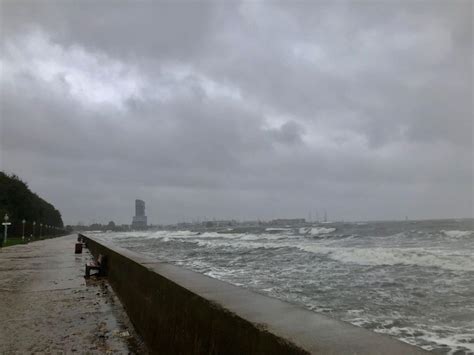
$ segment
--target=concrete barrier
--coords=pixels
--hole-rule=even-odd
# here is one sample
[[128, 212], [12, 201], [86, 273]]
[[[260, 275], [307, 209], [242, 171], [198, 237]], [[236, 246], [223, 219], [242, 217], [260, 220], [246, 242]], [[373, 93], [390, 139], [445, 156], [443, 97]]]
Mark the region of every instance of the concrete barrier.
[[261, 295], [174, 265], [158, 261], [143, 255], [116, 246], [96, 238], [84, 236], [86, 246], [96, 258], [99, 254], [107, 255], [109, 281], [121, 300], [136, 329], [142, 336], [153, 353], [168, 354], [306, 354], [310, 353], [331, 354], [423, 354], [427, 352], [384, 335], [374, 333], [301, 308], [276, 299]]

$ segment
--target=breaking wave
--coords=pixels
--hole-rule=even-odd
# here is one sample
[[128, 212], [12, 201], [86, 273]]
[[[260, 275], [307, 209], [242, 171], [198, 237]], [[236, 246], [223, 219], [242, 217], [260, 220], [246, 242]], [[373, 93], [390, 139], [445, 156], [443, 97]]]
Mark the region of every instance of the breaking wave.
[[445, 230], [440, 231], [445, 235], [452, 238], [453, 238], [474, 237], [474, 231], [468, 231], [452, 230], [445, 231], [447, 230]]
[[330, 258], [345, 263], [352, 263], [361, 265], [380, 266], [406, 265], [428, 267], [435, 267], [448, 270], [461, 271], [474, 271], [474, 259], [471, 251], [453, 253], [442, 250], [428, 250], [424, 248], [334, 248], [311, 245], [297, 246], [302, 250], [309, 252], [326, 255]]
[[316, 235], [320, 235], [332, 233], [336, 231], [336, 228], [315, 227], [304, 227], [299, 229], [299, 233], [302, 234], [307, 234], [315, 236]]

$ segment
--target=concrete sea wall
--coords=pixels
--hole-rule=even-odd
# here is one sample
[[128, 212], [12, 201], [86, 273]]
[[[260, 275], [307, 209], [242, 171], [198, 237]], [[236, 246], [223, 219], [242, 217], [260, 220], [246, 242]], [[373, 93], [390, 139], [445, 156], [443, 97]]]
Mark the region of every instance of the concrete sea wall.
[[109, 282], [117, 293], [136, 329], [142, 336], [153, 353], [168, 354], [306, 354], [310, 353], [331, 354], [422, 354], [427, 352], [387, 336], [374, 333], [301, 308], [276, 299], [261, 295], [177, 266], [159, 261], [103, 241], [98, 238], [84, 237], [86, 245], [95, 258], [100, 254], [107, 256]]

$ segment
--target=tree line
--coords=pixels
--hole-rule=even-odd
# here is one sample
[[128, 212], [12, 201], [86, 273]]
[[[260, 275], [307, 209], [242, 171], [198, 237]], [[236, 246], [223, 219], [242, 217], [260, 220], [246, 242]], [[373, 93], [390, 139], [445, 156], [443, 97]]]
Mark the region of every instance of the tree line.
[[10, 175], [4, 172], [0, 172], [0, 219], [3, 221], [5, 214], [8, 214], [9, 220], [12, 224], [8, 234], [15, 235], [21, 235], [23, 232], [23, 225], [22, 221], [25, 220], [26, 235], [44, 233], [56, 234], [55, 230], [64, 228], [61, 213], [53, 205], [46, 201], [30, 190], [27, 184], [16, 175], [12, 174]]

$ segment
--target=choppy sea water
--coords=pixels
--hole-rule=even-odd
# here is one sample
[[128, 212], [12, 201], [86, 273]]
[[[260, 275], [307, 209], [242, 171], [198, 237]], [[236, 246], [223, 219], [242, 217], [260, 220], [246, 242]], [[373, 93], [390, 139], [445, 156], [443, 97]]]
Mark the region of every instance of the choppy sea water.
[[442, 221], [344, 223], [333, 223], [303, 227], [269, 227], [239, 228], [216, 231], [155, 231], [116, 233], [101, 233], [100, 236], [116, 244], [258, 292], [284, 300], [376, 332], [388, 334], [403, 341], [441, 354], [474, 354], [474, 220], [446, 220]]

